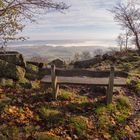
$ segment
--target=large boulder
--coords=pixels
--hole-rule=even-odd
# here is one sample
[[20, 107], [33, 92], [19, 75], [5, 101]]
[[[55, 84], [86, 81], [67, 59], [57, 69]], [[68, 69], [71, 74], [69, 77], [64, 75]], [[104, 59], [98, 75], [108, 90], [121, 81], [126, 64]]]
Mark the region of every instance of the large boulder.
[[17, 80], [24, 78], [25, 74], [25, 69], [20, 66], [18, 66], [16, 65], [3, 60], [0, 60], [0, 77], [8, 78], [12, 79]]
[[22, 54], [21, 54], [17, 52], [9, 51], [7, 52], [3, 53], [5, 52], [0, 52], [0, 59], [3, 60], [7, 61], [8, 62], [22, 67], [26, 67], [26, 63], [24, 59]]
[[89, 68], [94, 65], [99, 63], [102, 62], [102, 58], [100, 57], [95, 57], [95, 58], [88, 60], [78, 61], [74, 63], [74, 68]]

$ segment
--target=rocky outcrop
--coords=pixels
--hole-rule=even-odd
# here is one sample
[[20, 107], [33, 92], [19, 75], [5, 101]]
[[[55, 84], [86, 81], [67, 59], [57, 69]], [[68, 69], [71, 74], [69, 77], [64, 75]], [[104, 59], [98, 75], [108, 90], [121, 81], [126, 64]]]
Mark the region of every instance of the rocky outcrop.
[[22, 79], [25, 75], [25, 69], [20, 66], [7, 62], [4, 60], [0, 60], [0, 77], [9, 78], [16, 80]]
[[25, 68], [26, 67], [26, 63], [23, 57], [23, 55], [17, 52], [13, 52], [9, 51], [10, 52], [7, 52], [3, 53], [5, 52], [0, 52], [0, 59], [13, 64], [20, 66]]
[[102, 62], [102, 57], [96, 57], [94, 58], [89, 60], [79, 61], [75, 62], [74, 64], [74, 68], [89, 68], [94, 65], [99, 63]]

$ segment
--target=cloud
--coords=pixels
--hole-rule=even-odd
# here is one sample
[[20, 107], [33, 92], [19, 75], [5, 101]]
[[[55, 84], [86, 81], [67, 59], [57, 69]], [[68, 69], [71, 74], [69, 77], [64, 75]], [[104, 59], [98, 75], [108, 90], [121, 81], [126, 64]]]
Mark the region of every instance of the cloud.
[[24, 32], [22, 34], [31, 38], [29, 39], [42, 39], [40, 40], [47, 39], [91, 39], [95, 40], [98, 39], [103, 40], [110, 39], [114, 40], [120, 31], [120, 29], [118, 25], [113, 21], [113, 17], [112, 14], [106, 9], [111, 9], [115, 3], [119, 2], [121, 0], [115, 0], [111, 1], [107, 0], [62, 0], [67, 3], [72, 6], [64, 13], [56, 12], [54, 12], [54, 11], [47, 14], [39, 17], [37, 20], [38, 24], [30, 24], [28, 23], [26, 27]]

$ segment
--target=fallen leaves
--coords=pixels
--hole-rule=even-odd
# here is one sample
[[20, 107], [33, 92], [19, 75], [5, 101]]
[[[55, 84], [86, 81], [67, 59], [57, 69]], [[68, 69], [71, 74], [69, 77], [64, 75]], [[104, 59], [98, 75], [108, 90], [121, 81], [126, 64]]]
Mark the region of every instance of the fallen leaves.
[[20, 108], [15, 106], [8, 106], [10, 107], [6, 107], [1, 115], [1, 119], [5, 122], [6, 120], [6, 122], [10, 122], [10, 124], [21, 125], [25, 125], [29, 124], [30, 120], [33, 119], [34, 115], [33, 117], [33, 112], [27, 107]]

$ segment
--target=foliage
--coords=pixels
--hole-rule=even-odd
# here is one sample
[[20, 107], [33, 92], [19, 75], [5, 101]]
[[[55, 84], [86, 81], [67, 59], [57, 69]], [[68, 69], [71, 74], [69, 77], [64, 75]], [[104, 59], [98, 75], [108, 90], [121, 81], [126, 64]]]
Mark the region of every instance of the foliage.
[[[19, 32], [23, 30], [24, 26], [23, 21], [28, 20], [32, 22], [34, 21], [33, 16], [37, 15], [41, 13], [48, 12], [49, 9], [62, 10], [69, 8], [62, 2], [56, 2], [49, 0], [50, 1], [43, 0], [39, 1], [31, 0], [21, 0], [19, 1], [15, 0], [11, 1], [4, 0], [0, 0], [0, 39], [2, 44], [4, 41], [4, 45], [8, 40], [12, 40], [17, 38], [17, 36], [16, 36]], [[19, 37], [18, 39], [24, 39], [23, 37]]]

